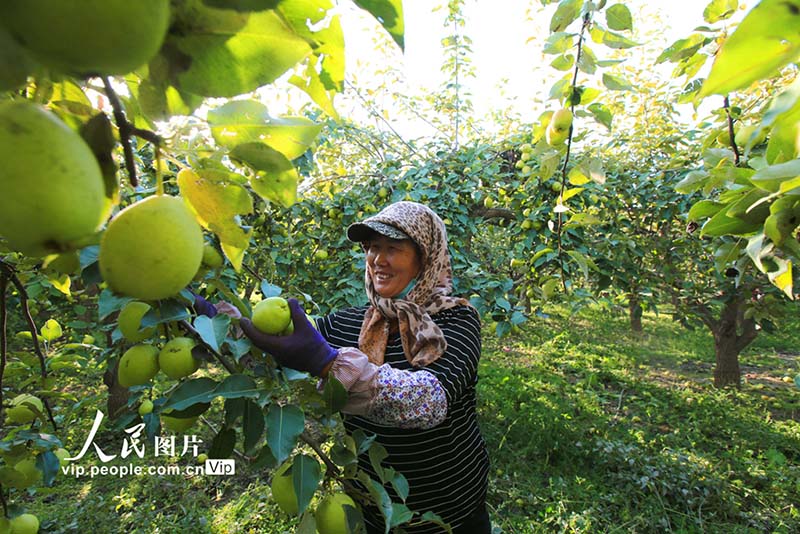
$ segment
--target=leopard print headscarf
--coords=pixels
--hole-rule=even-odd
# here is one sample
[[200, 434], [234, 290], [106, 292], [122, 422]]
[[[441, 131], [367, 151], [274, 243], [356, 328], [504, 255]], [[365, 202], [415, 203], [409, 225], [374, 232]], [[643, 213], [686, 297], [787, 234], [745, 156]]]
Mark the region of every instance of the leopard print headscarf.
[[376, 221], [391, 225], [405, 232], [419, 247], [421, 268], [413, 288], [404, 298], [383, 298], [376, 292], [368, 267], [365, 271], [365, 289], [371, 305], [366, 312], [361, 328], [359, 339], [359, 349], [367, 355], [370, 361], [379, 366], [383, 363], [391, 324], [397, 322], [406, 359], [415, 367], [424, 367], [443, 355], [447, 346], [443, 333], [430, 317], [440, 311], [461, 305], [471, 305], [466, 299], [450, 296], [452, 289], [452, 273], [446, 235], [446, 228], [439, 216], [426, 206], [415, 202], [402, 201], [390, 205], [366, 221]]

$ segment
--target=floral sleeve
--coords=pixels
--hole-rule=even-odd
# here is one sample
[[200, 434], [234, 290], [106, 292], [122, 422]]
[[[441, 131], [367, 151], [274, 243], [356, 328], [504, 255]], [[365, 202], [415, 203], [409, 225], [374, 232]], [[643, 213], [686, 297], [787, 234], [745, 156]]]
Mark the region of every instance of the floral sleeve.
[[445, 419], [447, 412], [447, 401], [445, 391], [435, 375], [427, 371], [412, 371], [395, 369], [387, 364], [378, 366], [370, 362], [362, 352], [353, 348], [342, 348], [330, 371], [330, 375], [340, 381], [349, 393], [349, 399], [342, 412], [365, 416], [376, 423], [404, 428], [431, 428], [439, 424]]

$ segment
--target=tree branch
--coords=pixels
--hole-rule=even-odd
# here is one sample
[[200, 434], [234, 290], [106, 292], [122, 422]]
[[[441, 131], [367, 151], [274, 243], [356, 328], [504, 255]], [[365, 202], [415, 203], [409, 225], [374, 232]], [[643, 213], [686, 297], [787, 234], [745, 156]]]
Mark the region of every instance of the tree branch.
[[[29, 309], [28, 304], [29, 297], [24, 286], [17, 276], [14, 267], [0, 259], [0, 268], [4, 273], [4, 278], [11, 281], [19, 293], [20, 297], [20, 303], [29, 329], [31, 333], [34, 349], [40, 364], [40, 374], [43, 383], [47, 376], [45, 357], [38, 342], [38, 330]], [[46, 398], [42, 400], [49, 419], [55, 431], [58, 431], [58, 427], [54, 419], [48, 400]]]
[[730, 112], [730, 102], [727, 94], [724, 98], [724, 108], [726, 115], [728, 132], [731, 146], [734, 153], [734, 164], [737, 168], [740, 163], [740, 154], [737, 145], [735, 141], [735, 137], [733, 125], [733, 119]]
[[224, 357], [220, 352], [216, 350], [203, 340], [198, 331], [186, 320], [183, 320], [179, 323], [183, 329], [195, 336], [223, 367], [231, 374], [238, 374], [236, 368], [229, 362]]
[[138, 184], [133, 150], [131, 144], [131, 136], [135, 135], [142, 138], [159, 147], [161, 144], [161, 139], [158, 135], [151, 131], [135, 127], [127, 120], [120, 100], [113, 88], [108, 77], [102, 77], [105, 92], [113, 109], [113, 115], [119, 131], [120, 142], [123, 148], [125, 166], [128, 172], [130, 183], [135, 188]]

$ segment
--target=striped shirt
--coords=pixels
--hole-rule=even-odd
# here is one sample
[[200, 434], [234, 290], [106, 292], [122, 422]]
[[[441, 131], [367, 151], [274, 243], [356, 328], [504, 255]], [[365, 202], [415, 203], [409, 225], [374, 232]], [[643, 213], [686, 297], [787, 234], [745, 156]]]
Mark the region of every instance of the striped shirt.
[[[474, 308], [460, 306], [442, 311], [432, 317], [443, 333], [447, 342], [445, 355], [423, 369], [436, 377], [444, 389], [447, 401], [447, 413], [444, 421], [431, 428], [407, 428], [383, 424], [367, 417], [345, 414], [344, 423], [349, 432], [360, 430], [376, 436], [376, 440], [389, 452], [383, 467], [391, 467], [406, 476], [410, 489], [406, 503], [411, 510], [420, 514], [431, 510], [453, 527], [462, 526], [464, 519], [485, 503], [489, 463], [487, 451], [476, 420], [476, 398], [477, 368], [481, 350], [479, 317]], [[345, 309], [319, 320], [317, 326], [324, 337], [335, 348], [358, 347], [358, 338], [366, 307]], [[416, 372], [405, 358], [398, 333], [390, 334], [384, 362], [396, 369], [412, 373]], [[376, 508], [364, 507], [365, 520], [371, 528], [383, 530], [383, 520]], [[429, 522], [415, 527], [402, 526], [410, 534], [440, 534], [443, 529]], [[359, 467], [379, 481], [365, 453], [359, 459]], [[385, 487], [394, 502], [401, 501], [390, 484]]]

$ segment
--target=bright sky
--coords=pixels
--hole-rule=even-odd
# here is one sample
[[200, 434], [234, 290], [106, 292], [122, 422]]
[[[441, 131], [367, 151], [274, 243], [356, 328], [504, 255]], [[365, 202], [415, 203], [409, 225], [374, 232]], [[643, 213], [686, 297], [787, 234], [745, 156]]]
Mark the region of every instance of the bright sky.
[[[533, 120], [546, 108], [542, 102], [553, 83], [563, 75], [548, 66], [553, 56], [544, 56], [541, 52], [556, 2], [543, 8], [538, 0], [465, 0], [466, 27], [462, 31], [473, 40], [471, 61], [477, 76], [468, 82], [476, 115], [485, 116], [493, 109], [505, 109], [512, 101], [524, 120]], [[445, 10], [432, 11], [432, 7], [439, 4], [428, 0], [404, 0], [405, 20], [405, 55], [396, 54], [394, 61], [401, 61], [408, 86], [399, 90], [420, 94], [435, 90], [443, 80], [440, 70], [442, 60], [441, 39], [451, 32], [444, 26]], [[708, 0], [626, 0], [625, 4], [632, 10], [636, 33], [634, 38], [642, 42], [648, 33], [655, 41], [646, 46], [632, 49], [629, 53], [650, 65], [657, 53], [677, 39], [688, 36], [695, 27], [704, 24], [702, 14]], [[346, 12], [343, 22], [348, 40], [348, 69], [370, 69], [376, 60], [371, 42], [377, 29], [368, 16], [358, 16], [358, 10]], [[608, 58], [611, 52], [602, 45], [592, 45], [600, 58]], [[413, 136], [416, 128], [400, 124], [406, 135]], [[352, 38], [351, 29], [363, 28], [358, 38]], [[665, 73], [671, 72], [672, 66], [665, 66]]]

